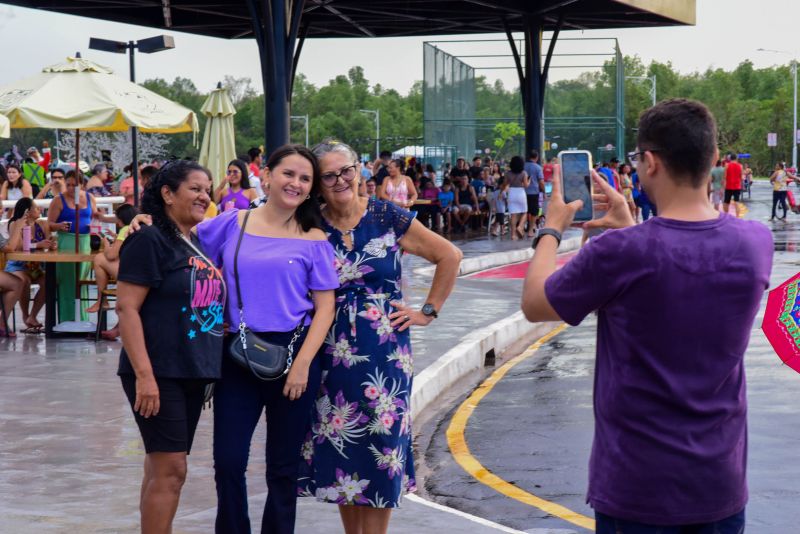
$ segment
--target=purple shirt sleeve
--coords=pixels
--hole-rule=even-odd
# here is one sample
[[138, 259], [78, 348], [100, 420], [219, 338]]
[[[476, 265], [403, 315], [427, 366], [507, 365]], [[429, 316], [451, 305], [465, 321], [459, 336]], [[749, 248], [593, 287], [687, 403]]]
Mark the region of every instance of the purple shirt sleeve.
[[314, 241], [312, 244], [312, 253], [313, 255], [309, 272], [308, 287], [312, 290], [331, 290], [338, 289], [340, 285], [334, 262], [334, 251], [332, 245], [327, 241]]
[[586, 244], [574, 258], [548, 278], [545, 283], [545, 294], [549, 303], [564, 321], [573, 326], [579, 325], [588, 314], [601, 308], [617, 294], [622, 283], [620, 275], [624, 274], [626, 267], [619, 259], [625, 255], [619, 252], [624, 240], [623, 231], [608, 231]]
[[218, 267], [222, 267], [223, 261], [222, 254], [225, 244], [229, 238], [237, 239], [239, 230], [237, 209], [231, 209], [215, 217], [202, 222], [197, 227], [197, 235], [202, 247], [203, 251], [214, 264]]

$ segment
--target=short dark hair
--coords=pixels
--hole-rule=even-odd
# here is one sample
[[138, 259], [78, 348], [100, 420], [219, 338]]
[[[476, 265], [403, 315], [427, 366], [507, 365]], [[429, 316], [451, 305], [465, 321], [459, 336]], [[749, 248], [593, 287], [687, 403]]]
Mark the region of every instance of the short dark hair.
[[254, 162], [260, 155], [261, 157], [261, 150], [256, 147], [252, 147], [254, 148], [250, 148], [247, 152], [250, 162]]
[[382, 159], [387, 158], [391, 158], [392, 154], [390, 151], [388, 151], [384, 150], [379, 153], [379, 158]]
[[538, 160], [539, 156], [539, 154], [537, 150], [533, 149], [529, 152], [529, 159], [534, 160]]
[[731, 161], [734, 161], [738, 159], [738, 155], [735, 153], [731, 153], [730, 156]]
[[152, 165], [147, 165], [141, 169], [140, 174], [140, 178], [143, 179], [150, 180], [157, 173], [159, 169]]
[[707, 107], [699, 101], [678, 98], [665, 100], [644, 111], [640, 117], [637, 141], [639, 150], [652, 151], [658, 155], [666, 168], [674, 174], [677, 180], [683, 181], [696, 188], [702, 186], [708, 179], [717, 143], [717, 127], [713, 116]]
[[524, 162], [521, 156], [513, 156], [509, 162], [509, 168], [511, 172], [518, 173], [522, 172], [524, 169]]
[[482, 160], [483, 159], [479, 156], [475, 156], [477, 157], [474, 157], [472, 161], [473, 161], [473, 163], [476, 161], [481, 162]]
[[128, 204], [123, 204], [117, 208], [115, 214], [116, 216], [125, 226], [130, 225], [133, 219], [138, 213], [137, 208], [132, 205]]

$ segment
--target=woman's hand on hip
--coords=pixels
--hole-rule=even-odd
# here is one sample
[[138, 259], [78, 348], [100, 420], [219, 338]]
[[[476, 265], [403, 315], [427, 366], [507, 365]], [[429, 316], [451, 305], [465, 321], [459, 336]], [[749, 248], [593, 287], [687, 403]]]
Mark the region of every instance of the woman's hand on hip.
[[391, 321], [391, 326], [398, 331], [404, 331], [413, 325], [420, 326], [426, 326], [432, 322], [433, 316], [427, 316], [420, 311], [407, 306], [400, 302], [395, 302], [389, 303], [397, 310], [389, 314], [389, 318]]
[[293, 401], [299, 399], [306, 390], [308, 381], [309, 369], [309, 364], [302, 361], [295, 360], [287, 376], [283, 391], [283, 395]]
[[157, 415], [160, 409], [160, 405], [159, 390], [155, 379], [152, 375], [145, 378], [136, 378], [136, 397], [134, 407], [134, 411], [139, 412], [142, 417], [146, 418]]

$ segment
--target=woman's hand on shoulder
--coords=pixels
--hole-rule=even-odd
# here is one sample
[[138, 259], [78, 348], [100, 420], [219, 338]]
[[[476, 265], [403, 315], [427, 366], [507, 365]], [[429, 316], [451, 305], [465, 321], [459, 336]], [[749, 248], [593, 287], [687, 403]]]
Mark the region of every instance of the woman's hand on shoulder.
[[130, 223], [129, 228], [129, 233], [132, 234], [142, 229], [143, 226], [151, 226], [153, 223], [151, 215], [147, 214], [137, 214]]

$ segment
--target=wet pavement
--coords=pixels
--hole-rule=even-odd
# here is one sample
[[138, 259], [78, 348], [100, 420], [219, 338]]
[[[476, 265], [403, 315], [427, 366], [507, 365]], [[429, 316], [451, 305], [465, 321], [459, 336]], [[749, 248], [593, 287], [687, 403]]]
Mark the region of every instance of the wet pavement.
[[[526, 492], [564, 506], [575, 512], [593, 518], [593, 512], [584, 501], [588, 476], [588, 463], [593, 431], [592, 391], [596, 322], [592, 317], [578, 327], [567, 329], [542, 346], [534, 355], [515, 366], [476, 407], [465, 431], [465, 439], [473, 456], [489, 471]], [[796, 504], [800, 495], [800, 482], [793, 467], [798, 460], [793, 446], [800, 441], [800, 411], [795, 406], [800, 394], [800, 376], [780, 362], [760, 330], [765, 294], [762, 309], [756, 319], [746, 357], [749, 405], [749, 478], [750, 500], [747, 510], [748, 531], [763, 534], [796, 533], [800, 519], [800, 509]], [[505, 496], [474, 479], [455, 462], [448, 448], [445, 433], [453, 411], [440, 418], [425, 457], [426, 466], [432, 470], [425, 483], [426, 496], [440, 503], [519, 529], [550, 528], [562, 532], [588, 532], [583, 529], [531, 506]], [[789, 213], [788, 222], [768, 223], [772, 189], [768, 183], [755, 183], [747, 218], [763, 221], [773, 229], [776, 250], [771, 283], [774, 287], [800, 270], [800, 216]]]
[[[144, 453], [141, 441], [116, 374], [120, 342], [76, 340], [46, 340], [41, 336], [21, 336], [17, 339], [0, 339], [0, 534], [37, 532], [80, 533], [137, 532], [138, 503]], [[465, 334], [517, 311], [519, 298], [518, 281], [501, 280], [490, 282], [461, 280], [438, 320], [429, 328], [412, 332], [417, 373], [461, 340]], [[201, 418], [189, 464], [189, 474], [176, 521], [175, 533], [211, 532], [216, 502], [211, 455], [211, 419], [206, 411]], [[424, 504], [409, 502], [397, 515], [406, 532], [434, 531], [473, 534], [498, 531], [446, 513], [431, 515]], [[257, 524], [266, 489], [263, 476], [265, 429], [263, 422], [257, 429], [252, 444], [249, 483], [253, 523]], [[302, 501], [296, 532], [318, 534], [341, 532], [335, 507]], [[529, 243], [477, 236], [459, 244], [467, 257], [529, 246]], [[414, 275], [408, 277], [407, 293], [409, 302], [422, 304], [431, 278]], [[411, 257], [406, 261], [407, 274], [423, 263]], [[111, 312], [109, 322], [117, 320]]]

